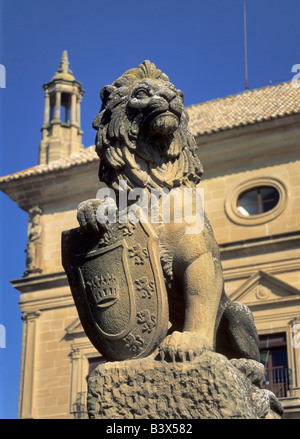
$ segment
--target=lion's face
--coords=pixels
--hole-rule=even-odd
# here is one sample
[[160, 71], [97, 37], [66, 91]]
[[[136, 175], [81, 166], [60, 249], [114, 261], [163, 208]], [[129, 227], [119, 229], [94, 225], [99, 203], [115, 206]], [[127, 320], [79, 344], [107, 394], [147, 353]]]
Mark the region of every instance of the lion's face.
[[160, 80], [154, 80], [146, 77], [144, 80], [138, 82], [132, 89], [129, 96], [127, 107], [128, 113], [133, 119], [135, 123], [144, 134], [158, 136], [168, 136], [174, 133], [179, 127], [183, 110], [183, 93], [175, 88], [172, 83]]
[[146, 61], [136, 68], [127, 71], [111, 85], [103, 87], [100, 94], [102, 102], [101, 110], [94, 120], [93, 127], [97, 130], [96, 145], [96, 150], [100, 158], [99, 179], [117, 190], [119, 180], [126, 180], [130, 187], [144, 187], [151, 188], [171, 187], [183, 185], [193, 185], [199, 183], [202, 173], [202, 166], [196, 154], [196, 142], [187, 127], [188, 121], [188, 116], [183, 104], [183, 93], [175, 88], [166, 75], [159, 70], [150, 61]]

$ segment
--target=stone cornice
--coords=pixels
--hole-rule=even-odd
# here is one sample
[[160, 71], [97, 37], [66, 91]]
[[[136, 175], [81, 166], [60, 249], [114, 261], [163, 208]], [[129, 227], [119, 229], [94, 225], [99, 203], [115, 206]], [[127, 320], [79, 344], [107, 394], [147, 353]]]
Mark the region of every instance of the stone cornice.
[[223, 267], [223, 274], [224, 278], [227, 282], [240, 279], [246, 279], [252, 275], [258, 270], [263, 270], [274, 274], [274, 273], [278, 274], [283, 273], [295, 271], [300, 271], [300, 262], [298, 257], [293, 260], [289, 259], [284, 261], [275, 261], [258, 264], [257, 262], [254, 267], [253, 265], [244, 267], [242, 266], [237, 266], [233, 268], [229, 268]]
[[291, 246], [300, 248], [300, 231], [294, 231], [280, 234], [263, 236], [245, 240], [241, 241], [236, 241], [225, 243], [219, 244], [220, 249], [222, 258], [232, 258], [232, 253], [237, 254], [237, 253], [241, 256], [248, 256], [256, 253], [264, 249], [272, 247], [271, 249], [272, 251], [279, 250], [279, 248], [286, 247], [291, 248]]
[[223, 273], [225, 281], [228, 281], [247, 278], [254, 274], [257, 270], [262, 270], [271, 273], [281, 273], [300, 270], [300, 261], [297, 255], [293, 258], [290, 257], [286, 259], [283, 258], [277, 261], [264, 262], [260, 263], [256, 260], [255, 266], [251, 265], [245, 266], [240, 266], [238, 263], [234, 268], [226, 266], [226, 261], [234, 259], [237, 261], [246, 257], [253, 256], [255, 257], [264, 252], [272, 253], [274, 252], [300, 248], [300, 231], [296, 231], [274, 235], [259, 237], [242, 241], [231, 242], [220, 244], [219, 245], [222, 261], [225, 265], [223, 268]]
[[93, 145], [84, 149], [80, 152], [73, 154], [70, 156], [60, 160], [54, 161], [48, 164], [39, 165], [14, 173], [8, 175], [0, 178], [0, 188], [7, 183], [17, 180], [21, 180], [29, 178], [34, 176], [38, 176], [47, 174], [51, 174], [65, 170], [77, 165], [82, 165], [99, 160], [97, 155], [95, 151], [95, 146]]
[[47, 289], [51, 289], [59, 287], [65, 287], [69, 285], [67, 277], [64, 271], [60, 272], [27, 276], [11, 281], [14, 288], [18, 290], [22, 293], [32, 292]]
[[82, 163], [63, 168], [53, 169], [47, 172], [27, 174], [25, 177], [4, 181], [0, 181], [0, 189], [19, 205], [20, 208], [28, 212], [31, 207], [37, 205], [42, 208], [54, 204], [57, 206], [61, 206], [74, 204], [75, 209], [80, 201], [90, 198], [95, 198], [97, 190], [102, 186], [98, 179], [98, 161], [93, 160]]

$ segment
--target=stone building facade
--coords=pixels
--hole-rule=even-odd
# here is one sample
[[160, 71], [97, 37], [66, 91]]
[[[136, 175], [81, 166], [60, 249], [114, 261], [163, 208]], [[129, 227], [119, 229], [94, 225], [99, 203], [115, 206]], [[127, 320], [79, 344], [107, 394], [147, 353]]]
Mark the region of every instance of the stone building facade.
[[[252, 310], [261, 340], [261, 357], [266, 366], [268, 385], [280, 398], [287, 418], [300, 418], [300, 171], [300, 89], [288, 82], [187, 107], [191, 128], [199, 147], [198, 153], [204, 167], [204, 177], [201, 185], [204, 189], [204, 204], [220, 247], [227, 294], [233, 299], [245, 303]], [[0, 189], [29, 214], [27, 261], [23, 276], [13, 282], [14, 287], [21, 292], [20, 307], [23, 317], [23, 330], [19, 409], [19, 418], [70, 418], [86, 416], [85, 407], [86, 378], [101, 358], [83, 332], [61, 262], [61, 231], [77, 227], [76, 210], [79, 203], [95, 196], [101, 185], [98, 180], [98, 159], [93, 146], [83, 148], [80, 124], [80, 103], [84, 91], [70, 70], [66, 52], [64, 52], [58, 72], [45, 87], [45, 108], [38, 166], [0, 178]]]

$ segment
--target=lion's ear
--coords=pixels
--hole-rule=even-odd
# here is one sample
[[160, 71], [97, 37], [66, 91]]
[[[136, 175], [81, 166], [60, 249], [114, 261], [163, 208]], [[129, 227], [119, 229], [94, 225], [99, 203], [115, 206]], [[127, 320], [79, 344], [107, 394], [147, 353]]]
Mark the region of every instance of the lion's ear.
[[103, 104], [105, 104], [109, 98], [112, 92], [117, 88], [111, 85], [106, 85], [108, 86], [103, 87], [100, 92], [100, 97], [102, 101]]

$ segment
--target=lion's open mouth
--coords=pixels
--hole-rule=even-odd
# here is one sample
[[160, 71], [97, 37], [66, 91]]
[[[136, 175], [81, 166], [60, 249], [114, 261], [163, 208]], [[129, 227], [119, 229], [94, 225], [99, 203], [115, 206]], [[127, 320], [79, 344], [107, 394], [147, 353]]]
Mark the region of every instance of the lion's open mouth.
[[157, 112], [151, 115], [151, 118], [149, 122], [148, 128], [150, 133], [154, 134], [167, 135], [172, 134], [179, 127], [180, 119], [180, 115], [175, 114], [174, 112], [168, 111], [162, 112]]

